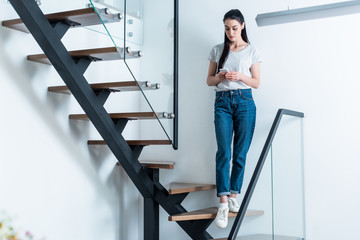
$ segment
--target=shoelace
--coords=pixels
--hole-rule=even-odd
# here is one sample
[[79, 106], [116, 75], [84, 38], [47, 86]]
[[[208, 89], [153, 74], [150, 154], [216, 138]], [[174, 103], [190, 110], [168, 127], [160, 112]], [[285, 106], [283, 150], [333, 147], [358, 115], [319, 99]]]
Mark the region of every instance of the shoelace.
[[238, 207], [240, 206], [238, 204], [237, 201], [232, 201], [234, 200], [230, 199], [229, 200], [233, 206]]
[[220, 209], [218, 213], [219, 215], [220, 213], [220, 218], [223, 219], [227, 218], [226, 217], [226, 215], [225, 212], [226, 214], [226, 209]]

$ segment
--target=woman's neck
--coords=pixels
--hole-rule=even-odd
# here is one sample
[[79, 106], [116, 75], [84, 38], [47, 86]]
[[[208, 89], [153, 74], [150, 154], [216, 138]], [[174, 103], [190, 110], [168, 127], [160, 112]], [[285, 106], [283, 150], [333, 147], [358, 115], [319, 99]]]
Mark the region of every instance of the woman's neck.
[[236, 41], [235, 43], [235, 41], [230, 43], [230, 50], [234, 52], [240, 51], [249, 45], [248, 44], [248, 43], [242, 40], [240, 41]]
[[232, 42], [230, 43], [230, 47], [233, 48], [240, 48], [248, 45], [248, 43], [241, 39], [242, 40]]

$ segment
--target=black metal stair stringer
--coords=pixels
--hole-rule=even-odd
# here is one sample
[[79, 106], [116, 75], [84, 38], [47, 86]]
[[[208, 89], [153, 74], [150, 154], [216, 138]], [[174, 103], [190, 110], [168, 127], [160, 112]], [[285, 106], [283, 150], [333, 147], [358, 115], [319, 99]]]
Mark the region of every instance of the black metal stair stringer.
[[77, 65], [80, 72], [85, 73], [85, 71], [86, 71], [88, 67], [91, 63], [93, 59], [89, 57], [83, 57], [79, 58], [75, 58], [74, 60]]
[[60, 21], [59, 22], [53, 23], [52, 26], [53, 28], [57, 33], [60, 38], [62, 38], [69, 29], [71, 25], [67, 24], [66, 22]]
[[108, 98], [111, 92], [108, 90], [100, 90], [98, 91], [96, 90], [94, 91], [98, 99], [98, 101], [102, 104], [100, 105], [104, 105]]
[[151, 180], [144, 170], [139, 162], [134, 160], [132, 151], [121, 134], [117, 131], [114, 123], [105, 109], [86, 80], [83, 75], [83, 72], [78, 69], [74, 60], [63, 45], [59, 36], [39, 8], [35, 1], [23, 0], [9, 0], [26, 26], [66, 84], [85, 112], [125, 170], [140, 192], [145, 197], [152, 197], [153, 193], [153, 184]]
[[117, 131], [121, 134], [123, 131], [125, 127], [128, 122], [128, 119], [115, 119], [114, 121]]

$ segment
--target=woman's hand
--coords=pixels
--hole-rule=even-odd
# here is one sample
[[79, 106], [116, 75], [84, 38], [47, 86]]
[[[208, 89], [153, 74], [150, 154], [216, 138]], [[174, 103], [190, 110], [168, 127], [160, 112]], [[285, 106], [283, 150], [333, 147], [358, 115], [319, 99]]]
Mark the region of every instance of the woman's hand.
[[217, 75], [218, 79], [221, 81], [222, 81], [226, 79], [226, 75], [225, 77], [226, 73], [222, 72], [219, 72]]
[[249, 86], [253, 88], [258, 88], [260, 84], [260, 63], [256, 63], [251, 65], [251, 71], [252, 77], [249, 77], [242, 73], [234, 71], [229, 72], [225, 74], [225, 77], [230, 81], [240, 81]]
[[226, 73], [219, 72], [218, 74], [216, 73], [217, 69], [217, 63], [213, 62], [210, 59], [209, 63], [209, 67], [207, 81], [207, 85], [210, 86], [217, 86], [218, 84], [226, 79], [225, 74]]
[[239, 72], [233, 71], [230, 72], [226, 73], [225, 76], [228, 80], [233, 81], [239, 81], [243, 76], [244, 75]]

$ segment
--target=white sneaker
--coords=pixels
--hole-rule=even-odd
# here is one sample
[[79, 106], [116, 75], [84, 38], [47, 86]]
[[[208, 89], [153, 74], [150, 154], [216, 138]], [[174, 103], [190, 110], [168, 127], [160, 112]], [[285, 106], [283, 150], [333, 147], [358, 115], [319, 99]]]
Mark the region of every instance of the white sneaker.
[[216, 226], [220, 228], [225, 228], [227, 226], [228, 222], [228, 216], [229, 208], [218, 208], [218, 210], [215, 220]]
[[230, 198], [228, 199], [229, 207], [229, 211], [232, 212], [239, 212], [240, 207], [236, 199], [234, 198]]

